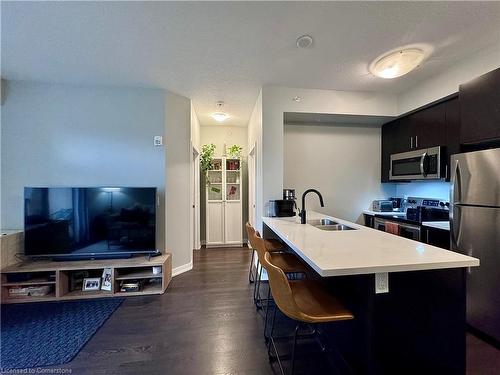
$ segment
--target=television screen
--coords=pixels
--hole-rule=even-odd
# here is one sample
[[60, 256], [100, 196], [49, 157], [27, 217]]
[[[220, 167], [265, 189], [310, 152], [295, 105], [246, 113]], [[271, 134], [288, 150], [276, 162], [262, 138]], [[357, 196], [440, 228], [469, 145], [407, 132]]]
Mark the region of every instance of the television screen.
[[116, 187], [90, 187], [80, 188], [54, 187], [26, 187], [24, 191], [25, 213], [25, 255], [34, 257], [39, 256], [56, 258], [61, 257], [102, 258], [139, 253], [151, 253], [156, 252], [155, 239], [156, 233], [156, 188]]

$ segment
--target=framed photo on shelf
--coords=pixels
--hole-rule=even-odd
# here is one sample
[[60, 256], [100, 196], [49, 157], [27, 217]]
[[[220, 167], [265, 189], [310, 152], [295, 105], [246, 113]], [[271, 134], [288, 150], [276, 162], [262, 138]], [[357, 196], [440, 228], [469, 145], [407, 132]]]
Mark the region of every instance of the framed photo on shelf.
[[102, 290], [111, 291], [112, 289], [111, 276], [112, 272], [111, 268], [104, 268], [102, 276], [102, 283], [101, 288]]
[[97, 277], [99, 278], [85, 278], [83, 281], [83, 286], [82, 290], [85, 291], [93, 291], [100, 290], [101, 280], [101, 278]]

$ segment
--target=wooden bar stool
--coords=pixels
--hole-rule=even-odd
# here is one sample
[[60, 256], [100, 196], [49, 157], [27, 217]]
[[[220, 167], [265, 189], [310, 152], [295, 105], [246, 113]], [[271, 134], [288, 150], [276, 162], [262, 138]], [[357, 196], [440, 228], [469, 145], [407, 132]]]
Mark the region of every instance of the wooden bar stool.
[[[261, 264], [261, 260], [266, 252], [270, 252], [272, 254], [274, 262], [280, 266], [286, 274], [306, 274], [308, 270], [307, 266], [296, 256], [290, 253], [286, 253], [282, 251], [282, 245], [279, 250], [275, 241], [270, 241], [262, 239], [257, 231], [247, 222], [246, 226], [248, 238], [253, 249], [257, 254], [259, 264]], [[269, 300], [269, 298], [264, 299], [260, 297], [260, 287], [262, 275], [262, 265], [258, 270], [255, 280], [254, 289], [254, 302], [258, 310], [263, 307], [263, 300]]]
[[[249, 236], [248, 237], [251, 244], [257, 253], [258, 259], [264, 259], [264, 254], [269, 253], [274, 263], [278, 265], [284, 272], [289, 277], [296, 274], [299, 274], [307, 276], [309, 269], [298, 257], [291, 253], [277, 252], [278, 251], [269, 252], [266, 247], [266, 240], [262, 239], [257, 231], [247, 227]], [[264, 306], [262, 297], [260, 299], [260, 286], [262, 274], [262, 265], [261, 265], [256, 284], [257, 286], [257, 293], [254, 287], [254, 302], [257, 301], [258, 309]], [[264, 337], [267, 343], [268, 339], [267, 333], [269, 310], [269, 306], [271, 301], [270, 288], [268, 288], [265, 306]]]
[[[280, 310], [284, 314], [297, 322], [293, 337], [293, 343], [291, 357], [291, 374], [294, 373], [295, 352], [298, 335], [300, 327], [304, 324], [313, 325], [320, 323], [334, 322], [354, 319], [353, 314], [346, 308], [319, 282], [307, 279], [303, 280], [289, 280], [282, 269], [278, 267], [271, 253], [266, 252], [261, 262], [268, 274], [270, 288], [276, 305]], [[283, 368], [280, 356], [277, 350], [274, 335], [274, 322], [276, 314], [276, 308], [275, 308], [272, 320], [271, 330], [268, 345], [268, 353], [271, 359], [271, 347], [273, 348], [282, 374], [284, 374]]]
[[[267, 239], [265, 244], [267, 251], [271, 252], [278, 251], [283, 251], [284, 247], [282, 243], [278, 240], [272, 239]], [[252, 255], [249, 270], [249, 283], [255, 282], [258, 271], [258, 267], [257, 266], [254, 273], [253, 270], [256, 250], [252, 245]], [[256, 231], [247, 221], [246, 227], [248, 238], [250, 242], [251, 233], [255, 232], [259, 237], [260, 235], [258, 231]]]

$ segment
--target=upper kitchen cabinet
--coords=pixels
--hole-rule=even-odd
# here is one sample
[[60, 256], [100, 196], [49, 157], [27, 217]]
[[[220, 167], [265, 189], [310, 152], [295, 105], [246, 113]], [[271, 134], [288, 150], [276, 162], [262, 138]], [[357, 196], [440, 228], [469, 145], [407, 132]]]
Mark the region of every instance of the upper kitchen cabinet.
[[471, 144], [500, 139], [500, 67], [465, 84], [460, 85], [459, 95], [460, 101], [460, 140], [462, 144]]
[[438, 104], [421, 110], [410, 115], [411, 128], [413, 129], [413, 149], [420, 149], [438, 146], [446, 145], [446, 128], [445, 103], [440, 103]]
[[390, 156], [391, 154], [403, 152], [410, 150], [411, 144], [410, 144], [413, 131], [408, 117], [402, 117], [383, 125], [382, 130], [382, 143], [381, 178], [382, 182], [389, 182]]
[[382, 130], [382, 141], [381, 182], [389, 182], [390, 160], [391, 154], [440, 146], [445, 146], [442, 155], [446, 161], [443, 166], [442, 176], [449, 180], [449, 174], [446, 169], [449, 163], [449, 155], [460, 152], [459, 136], [460, 124], [458, 98], [456, 97], [451, 99], [417, 111], [409, 115], [397, 119], [383, 125]]

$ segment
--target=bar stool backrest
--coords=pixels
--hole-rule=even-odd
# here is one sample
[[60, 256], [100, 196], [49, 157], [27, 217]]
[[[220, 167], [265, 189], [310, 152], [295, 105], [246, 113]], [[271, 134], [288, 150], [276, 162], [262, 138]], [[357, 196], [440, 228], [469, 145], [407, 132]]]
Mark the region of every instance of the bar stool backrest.
[[265, 240], [261, 238], [255, 230], [249, 234], [250, 242], [257, 252], [261, 264], [267, 272], [268, 275], [270, 288], [275, 302], [283, 313], [293, 319], [302, 319], [303, 315], [296, 304], [287, 278], [283, 270], [272, 264], [272, 255], [267, 250], [265, 244]]
[[256, 249], [256, 245], [254, 244], [254, 240], [253, 238], [256, 232], [252, 225], [248, 222], [245, 224], [246, 228], [248, 239], [252, 248], [252, 249]]

